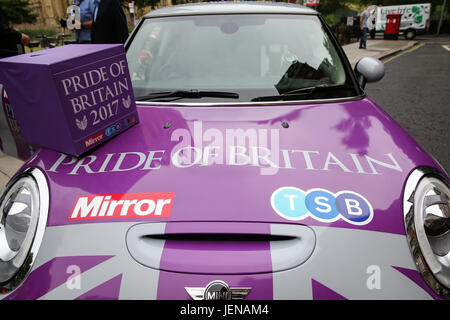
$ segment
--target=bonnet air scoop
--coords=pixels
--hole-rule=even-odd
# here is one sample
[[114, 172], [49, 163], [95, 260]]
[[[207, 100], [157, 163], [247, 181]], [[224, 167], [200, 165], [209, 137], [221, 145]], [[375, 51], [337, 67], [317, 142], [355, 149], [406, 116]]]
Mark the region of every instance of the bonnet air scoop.
[[126, 240], [130, 255], [141, 264], [154, 269], [173, 272], [201, 274], [250, 274], [282, 271], [296, 267], [304, 263], [311, 255], [315, 246], [316, 238], [312, 229], [306, 226], [286, 224], [247, 223], [225, 222], [179, 222], [175, 223], [143, 223], [131, 227], [127, 233]]

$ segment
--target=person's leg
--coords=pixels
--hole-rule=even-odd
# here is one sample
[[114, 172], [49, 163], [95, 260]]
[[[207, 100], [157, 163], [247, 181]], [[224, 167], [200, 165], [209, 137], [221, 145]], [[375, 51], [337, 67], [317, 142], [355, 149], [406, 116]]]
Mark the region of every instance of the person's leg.
[[369, 30], [366, 26], [365, 31], [366, 36], [365, 39], [365, 43], [364, 48], [366, 48], [367, 44], [367, 39], [369, 36]]
[[364, 31], [364, 29], [362, 29], [360, 35], [361, 33], [359, 48], [362, 49], [363, 47]]
[[362, 33], [361, 42], [360, 47], [364, 49], [366, 49], [367, 32], [368, 30], [367, 28], [363, 28]]

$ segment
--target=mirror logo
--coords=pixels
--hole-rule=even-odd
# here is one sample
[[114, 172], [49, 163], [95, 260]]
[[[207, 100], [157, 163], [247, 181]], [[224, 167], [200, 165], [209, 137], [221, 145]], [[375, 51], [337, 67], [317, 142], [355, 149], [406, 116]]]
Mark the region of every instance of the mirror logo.
[[283, 187], [274, 191], [271, 197], [271, 203], [272, 207], [276, 213], [287, 220], [298, 221], [310, 217], [316, 220], [327, 223], [333, 222], [342, 219], [351, 224], [356, 225], [363, 225], [367, 224], [372, 220], [373, 214], [373, 208], [369, 201], [361, 195], [355, 192], [349, 191], [341, 191], [335, 194], [325, 189], [316, 188], [308, 190], [307, 192], [295, 187]]

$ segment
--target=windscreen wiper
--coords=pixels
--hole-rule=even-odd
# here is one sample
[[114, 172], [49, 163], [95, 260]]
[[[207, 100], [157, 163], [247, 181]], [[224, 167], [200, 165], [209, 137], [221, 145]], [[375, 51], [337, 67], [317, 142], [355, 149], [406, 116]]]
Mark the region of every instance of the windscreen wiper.
[[[239, 98], [239, 94], [232, 92], [217, 91], [213, 91], [199, 90], [194, 89], [192, 90], [184, 90], [164, 91], [152, 93], [144, 96], [139, 97], [135, 100], [144, 101], [160, 99], [176, 98], [172, 100], [185, 98], [196, 99], [205, 97], [222, 98], [237, 99]], [[171, 100], [162, 100], [165, 101], [173, 101]]]
[[269, 96], [263, 96], [254, 98], [251, 100], [252, 102], [265, 101], [292, 100], [299, 100], [304, 99], [318, 92], [331, 90], [342, 89], [351, 89], [351, 87], [343, 85], [320, 85], [316, 86], [310, 87], [305, 87], [284, 92], [282, 94]]

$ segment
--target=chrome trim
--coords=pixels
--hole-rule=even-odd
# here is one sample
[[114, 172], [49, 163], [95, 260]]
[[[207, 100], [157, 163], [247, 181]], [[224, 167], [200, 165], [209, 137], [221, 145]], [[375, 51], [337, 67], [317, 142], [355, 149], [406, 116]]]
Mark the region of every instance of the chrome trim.
[[0, 197], [0, 205], [4, 200], [4, 198], [8, 192], [17, 181], [24, 177], [32, 177], [37, 186], [39, 195], [39, 215], [35, 234], [31, 247], [24, 264], [20, 267], [16, 273], [11, 279], [4, 283], [0, 283], [0, 297], [12, 291], [21, 285], [27, 278], [32, 268], [37, 256], [37, 254], [41, 245], [47, 223], [49, 208], [49, 190], [46, 178], [43, 172], [36, 168], [31, 167], [26, 169], [21, 173], [16, 176], [10, 181]]
[[205, 288], [199, 287], [185, 287], [186, 292], [188, 293], [193, 300], [212, 300], [205, 296], [205, 295], [209, 288], [213, 285], [222, 285], [226, 290], [227, 294], [225, 298], [221, 297], [220, 300], [241, 300], [245, 299], [252, 289], [253, 288], [247, 287], [235, 287], [231, 288], [227, 283], [221, 280], [214, 280], [207, 284]]
[[[425, 281], [436, 294], [445, 299], [450, 299], [450, 288], [447, 288], [438, 281], [434, 275], [434, 272], [439, 272], [439, 269], [443, 266], [429, 265], [428, 261], [432, 261], [436, 260], [430, 247], [428, 251], [428, 249], [421, 247], [418, 238], [420, 235], [416, 234], [415, 217], [415, 212], [414, 197], [416, 189], [420, 182], [425, 177], [435, 177], [441, 181], [450, 188], [450, 182], [436, 169], [429, 167], [420, 167], [411, 172], [406, 182], [403, 197], [403, 206], [404, 222], [407, 240], [415, 265]], [[427, 258], [429, 255], [433, 255], [433, 258]]]
[[216, 10], [218, 11], [200, 12], [195, 11], [177, 12], [160, 13], [157, 15], [148, 15], [144, 16], [144, 19], [161, 18], [173, 17], [190, 16], [218, 15], [228, 15], [249, 14], [276, 14], [299, 15], [312, 15], [316, 16], [319, 14], [316, 12], [303, 12], [275, 10], [271, 11], [259, 11], [255, 10], [245, 11], [234, 11], [230, 10], [228, 11]]
[[366, 93], [357, 96], [341, 98], [328, 99], [310, 100], [281, 101], [259, 102], [239, 102], [231, 103], [227, 102], [213, 103], [185, 103], [163, 102], [139, 101], [135, 101], [141, 106], [147, 105], [152, 106], [188, 106], [209, 107], [207, 106], [216, 107], [220, 106], [227, 107], [243, 107], [247, 106], [251, 107], [253, 106], [257, 107], [260, 106], [301, 105], [315, 104], [328, 103], [335, 103], [353, 101], [361, 100], [367, 97]]
[[205, 3], [183, 4], [160, 8], [144, 15], [144, 18], [150, 18], [176, 16], [197, 15], [233, 14], [266, 14], [270, 13], [279, 14], [295, 14], [318, 15], [318, 12], [310, 8], [294, 4], [263, 2], [242, 1], [244, 2], [224, 3]]

